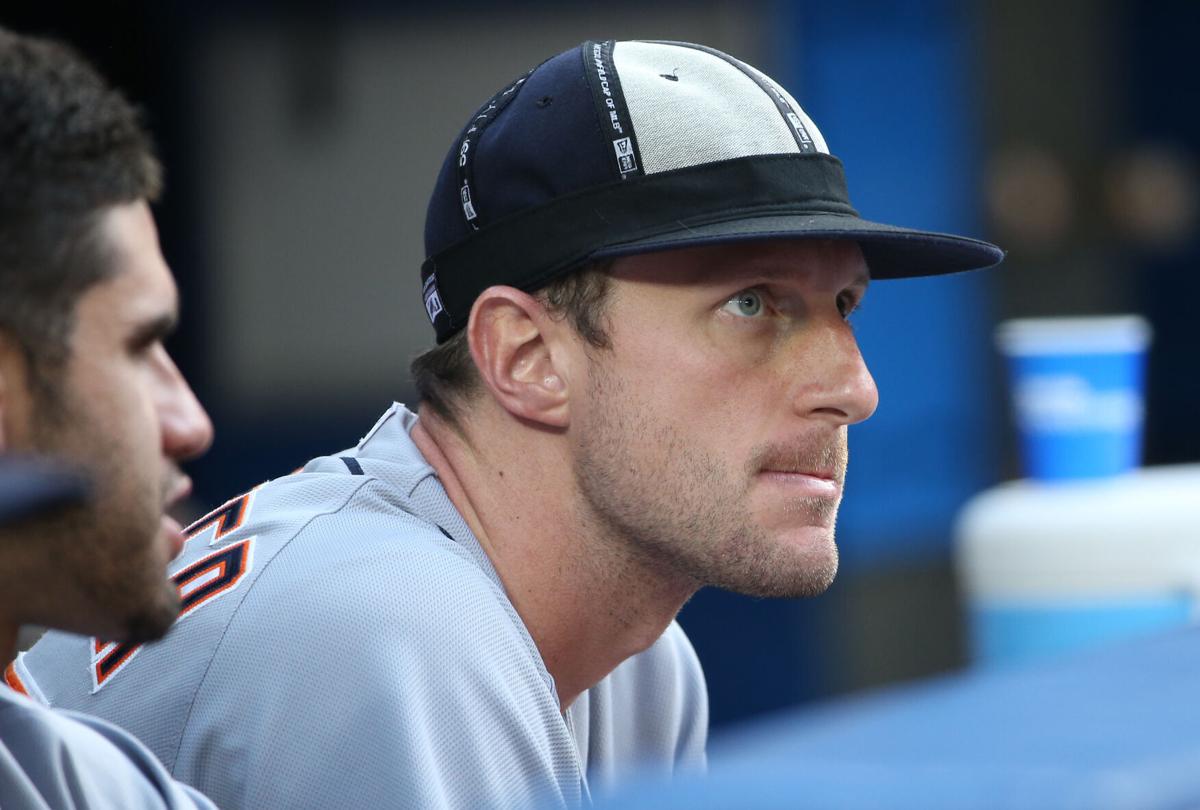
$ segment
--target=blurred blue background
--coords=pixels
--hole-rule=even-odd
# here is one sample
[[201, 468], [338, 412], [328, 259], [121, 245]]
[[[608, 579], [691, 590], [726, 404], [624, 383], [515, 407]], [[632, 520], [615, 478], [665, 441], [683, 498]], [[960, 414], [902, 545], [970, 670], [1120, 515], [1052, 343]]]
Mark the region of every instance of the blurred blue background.
[[827, 595], [804, 602], [759, 601], [706, 590], [690, 602], [681, 617], [705, 664], [717, 729], [769, 710], [960, 667], [965, 659], [961, 600], [950, 559], [953, 519], [969, 496], [1017, 473], [1003, 377], [990, 338], [998, 319], [1027, 315], [1141, 312], [1157, 332], [1150, 365], [1146, 462], [1154, 464], [1200, 461], [1200, 377], [1192, 354], [1200, 343], [1196, 168], [1200, 136], [1200, 75], [1189, 62], [1200, 33], [1200, 3], [1180, 2], [876, 2], [506, 3], [258, 2], [163, 3], [146, 0], [105, 4], [5, 3], [0, 24], [72, 41], [145, 108], [167, 167], [168, 191], [158, 211], [163, 247], [183, 291], [184, 319], [171, 348], [213, 416], [219, 433], [211, 455], [193, 465], [199, 511], [319, 455], [354, 443], [392, 399], [412, 402], [407, 361], [432, 342], [417, 296], [424, 206], [446, 147], [476, 104], [531, 65], [586, 38], [654, 38], [702, 41], [758, 65], [790, 88], [846, 164], [852, 199], [868, 218], [992, 238], [1011, 252], [999, 272], [875, 285], [855, 324], [882, 395], [877, 416], [852, 431], [852, 460], [839, 529], [843, 573]]

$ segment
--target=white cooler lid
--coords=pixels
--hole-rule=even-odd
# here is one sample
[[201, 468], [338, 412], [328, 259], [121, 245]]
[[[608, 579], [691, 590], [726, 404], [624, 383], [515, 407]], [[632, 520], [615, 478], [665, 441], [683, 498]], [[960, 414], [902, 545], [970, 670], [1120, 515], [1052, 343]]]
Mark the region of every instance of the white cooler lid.
[[1144, 595], [1175, 591], [1200, 593], [1200, 464], [1144, 468], [1119, 477], [1075, 482], [1045, 483], [1025, 480], [1006, 483], [979, 494], [962, 509], [955, 528], [956, 562], [965, 592], [969, 599], [1046, 598], [1078, 599]]

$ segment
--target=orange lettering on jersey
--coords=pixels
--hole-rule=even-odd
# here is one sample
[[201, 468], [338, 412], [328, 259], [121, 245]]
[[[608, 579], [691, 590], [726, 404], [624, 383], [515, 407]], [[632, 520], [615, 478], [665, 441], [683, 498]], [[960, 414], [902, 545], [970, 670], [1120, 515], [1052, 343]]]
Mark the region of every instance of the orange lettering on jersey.
[[4, 671], [4, 681], [12, 690], [27, 696], [29, 696], [28, 690], [15, 670], [15, 661], [9, 663]]
[[[204, 556], [179, 571], [171, 578], [179, 590], [181, 602], [181, 610], [178, 621], [183, 619], [201, 607], [236, 587], [251, 568], [254, 538], [249, 538]], [[112, 644], [93, 639], [91, 671], [94, 693], [103, 687], [140, 651], [143, 645], [126, 643]]]
[[176, 574], [172, 579], [178, 586], [182, 602], [180, 619], [193, 612], [200, 606], [236, 586], [249, 569], [251, 560], [251, 538], [205, 556]]
[[216, 530], [213, 543], [241, 527], [245, 521], [255, 490], [251, 491], [230, 500], [193, 523], [184, 530], [184, 535], [190, 539], [215, 524]]

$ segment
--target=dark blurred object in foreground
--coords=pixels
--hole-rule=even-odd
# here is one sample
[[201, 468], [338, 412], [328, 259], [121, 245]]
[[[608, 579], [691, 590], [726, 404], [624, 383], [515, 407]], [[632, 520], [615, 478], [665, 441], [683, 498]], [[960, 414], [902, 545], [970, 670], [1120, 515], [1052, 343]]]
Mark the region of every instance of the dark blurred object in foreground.
[[0, 527], [43, 514], [53, 509], [79, 502], [86, 493], [86, 484], [82, 477], [58, 465], [34, 458], [0, 455]]

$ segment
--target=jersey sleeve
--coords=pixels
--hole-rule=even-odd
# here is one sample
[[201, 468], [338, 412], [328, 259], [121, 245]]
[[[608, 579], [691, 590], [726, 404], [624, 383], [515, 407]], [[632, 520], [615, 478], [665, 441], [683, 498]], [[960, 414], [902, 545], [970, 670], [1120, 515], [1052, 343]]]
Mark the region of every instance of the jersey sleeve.
[[299, 537], [248, 594], [230, 623], [196, 693], [175, 761], [175, 776], [195, 785], [226, 808], [484, 807], [569, 806], [578, 803], [579, 769], [558, 712], [557, 701], [544, 673], [513, 635], [518, 631], [498, 605], [493, 586], [474, 565], [428, 543], [393, 545], [397, 553], [380, 553], [378, 544], [355, 545], [353, 526], [338, 525], [339, 548]]
[[83, 810], [216, 810], [213, 804], [197, 791], [172, 779], [154, 756], [131, 735], [101, 720], [68, 712], [56, 712], [31, 702], [25, 707], [10, 700], [0, 703], [0, 796], [4, 808]]

